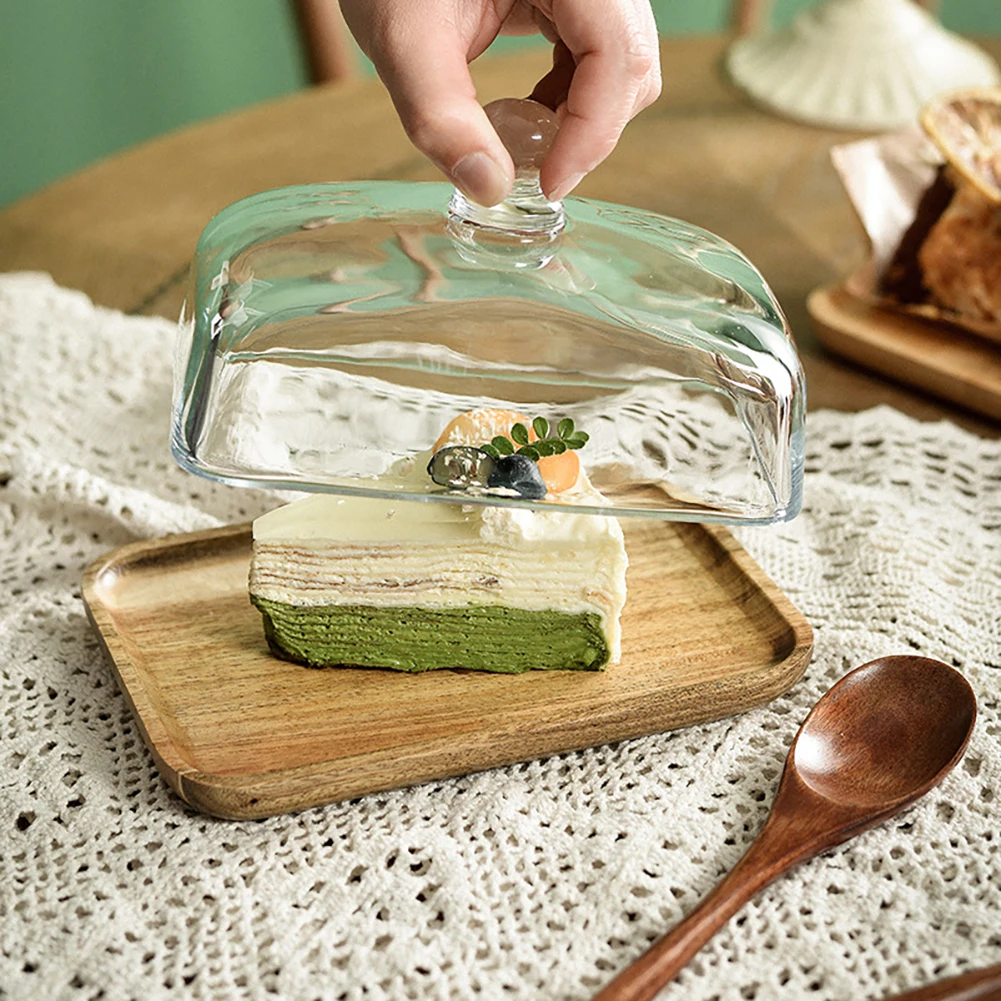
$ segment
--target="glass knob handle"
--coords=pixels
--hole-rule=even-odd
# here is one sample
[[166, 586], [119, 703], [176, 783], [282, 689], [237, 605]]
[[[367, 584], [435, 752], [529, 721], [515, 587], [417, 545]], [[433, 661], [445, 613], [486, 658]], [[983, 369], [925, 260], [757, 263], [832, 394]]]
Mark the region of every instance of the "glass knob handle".
[[518, 176], [537, 174], [555, 139], [559, 127], [554, 113], [544, 105], [529, 99], [503, 98], [490, 103], [484, 109], [499, 137], [511, 156]]
[[[448, 227], [450, 234], [464, 245], [497, 251], [499, 246], [505, 246], [504, 256], [511, 257], [510, 248], [529, 248], [525, 254], [517, 253], [517, 266], [539, 265], [549, 260], [552, 251], [539, 249], [553, 246], [564, 228], [565, 216], [562, 202], [550, 202], [541, 190], [538, 171], [550, 150], [559, 128], [555, 114], [544, 105], [528, 99], [505, 98], [490, 103], [484, 109], [515, 164], [515, 178], [510, 194], [500, 205], [485, 207], [472, 202], [457, 188], [453, 193], [448, 209]], [[499, 236], [507, 240], [499, 245], [494, 238]]]

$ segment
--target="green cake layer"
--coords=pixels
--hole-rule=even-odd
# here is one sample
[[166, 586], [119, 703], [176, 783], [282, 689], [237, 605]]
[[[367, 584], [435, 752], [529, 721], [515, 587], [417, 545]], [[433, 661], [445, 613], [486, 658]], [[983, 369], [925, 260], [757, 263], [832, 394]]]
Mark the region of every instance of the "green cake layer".
[[460, 668], [512, 674], [537, 669], [602, 670], [610, 655], [597, 613], [568, 614], [555, 611], [531, 611], [501, 606], [474, 606], [445, 608], [381, 607], [360, 605], [304, 607], [277, 602], [251, 595], [251, 601], [263, 614], [265, 632], [271, 649], [279, 656], [313, 666], [381, 667], [414, 673], [443, 668]]

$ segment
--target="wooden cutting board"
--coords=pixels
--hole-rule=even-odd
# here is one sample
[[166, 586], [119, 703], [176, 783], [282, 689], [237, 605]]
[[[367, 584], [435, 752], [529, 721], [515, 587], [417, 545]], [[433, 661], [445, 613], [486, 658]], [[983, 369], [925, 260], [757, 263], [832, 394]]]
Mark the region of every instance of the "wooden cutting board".
[[803, 617], [725, 529], [633, 519], [623, 520], [630, 562], [622, 661], [603, 672], [534, 672], [513, 676], [449, 670], [412, 675], [380, 670], [306, 668], [274, 658], [268, 651], [259, 615], [246, 596], [252, 534], [249, 524], [137, 543], [116, 550], [89, 566], [83, 578], [84, 601], [163, 778], [187, 803], [210, 814], [232, 818], [260, 817], [716, 719], [768, 702], [794, 684], [803, 674], [812, 652], [812, 631]]
[[839, 284], [815, 289], [808, 297], [807, 306], [818, 339], [831, 350], [895, 380], [926, 391], [997, 420], [1001, 420], [1001, 345], [952, 326], [873, 305], [853, 295]]

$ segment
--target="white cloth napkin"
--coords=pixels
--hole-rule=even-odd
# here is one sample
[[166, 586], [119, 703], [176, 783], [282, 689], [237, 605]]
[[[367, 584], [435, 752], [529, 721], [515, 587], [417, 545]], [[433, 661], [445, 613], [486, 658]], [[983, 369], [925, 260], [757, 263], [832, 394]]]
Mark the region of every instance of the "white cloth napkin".
[[905, 814], [781, 878], [728, 925], [664, 994], [679, 999], [875, 998], [1001, 959], [1001, 442], [983, 441], [947, 423], [920, 424], [884, 407], [855, 416], [825, 411], [810, 415], [805, 510], [792, 524], [739, 532], [741, 540], [805, 614], [816, 630], [816, 654], [804, 680], [765, 708], [706, 725], [257, 822], [228, 822], [200, 816], [181, 803], [162, 782], [85, 617], [79, 585], [81, 567], [105, 551], [130, 540], [250, 518], [276, 503], [275, 496], [211, 484], [176, 470], [166, 448], [173, 324], [104, 310], [38, 274], [0, 276], [0, 767], [0, 997], [7, 999], [289, 999], [585, 999], [691, 908], [739, 858], [765, 818], [791, 738], [813, 702], [848, 669], [882, 654], [910, 651], [940, 658], [962, 670], [978, 694], [980, 720], [965, 759], [944, 784]]

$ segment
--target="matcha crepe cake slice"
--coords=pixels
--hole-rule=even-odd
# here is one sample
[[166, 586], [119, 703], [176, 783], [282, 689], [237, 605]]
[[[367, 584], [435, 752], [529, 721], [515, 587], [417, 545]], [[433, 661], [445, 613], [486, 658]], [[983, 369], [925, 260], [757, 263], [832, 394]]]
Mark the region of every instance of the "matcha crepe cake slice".
[[[262, 613], [268, 643], [276, 655], [314, 666], [380, 667], [415, 672], [446, 667], [513, 673], [536, 669], [598, 670], [620, 659], [619, 617], [625, 598], [626, 556], [621, 528], [613, 517], [507, 507], [484, 507], [315, 495], [264, 515], [255, 522], [250, 582], [251, 600]], [[459, 423], [460, 431], [412, 461], [408, 475], [425, 479], [441, 465], [441, 452], [465, 447], [458, 439], [483, 437], [480, 425], [472, 432]], [[568, 461], [557, 464], [551, 480], [593, 502], [602, 502], [574, 460], [572, 483], [567, 475]], [[508, 480], [525, 490], [524, 471], [517, 462]], [[473, 471], [487, 479], [502, 462], [495, 461]], [[501, 412], [509, 428], [519, 416]], [[470, 466], [451, 466], [467, 476]]]

